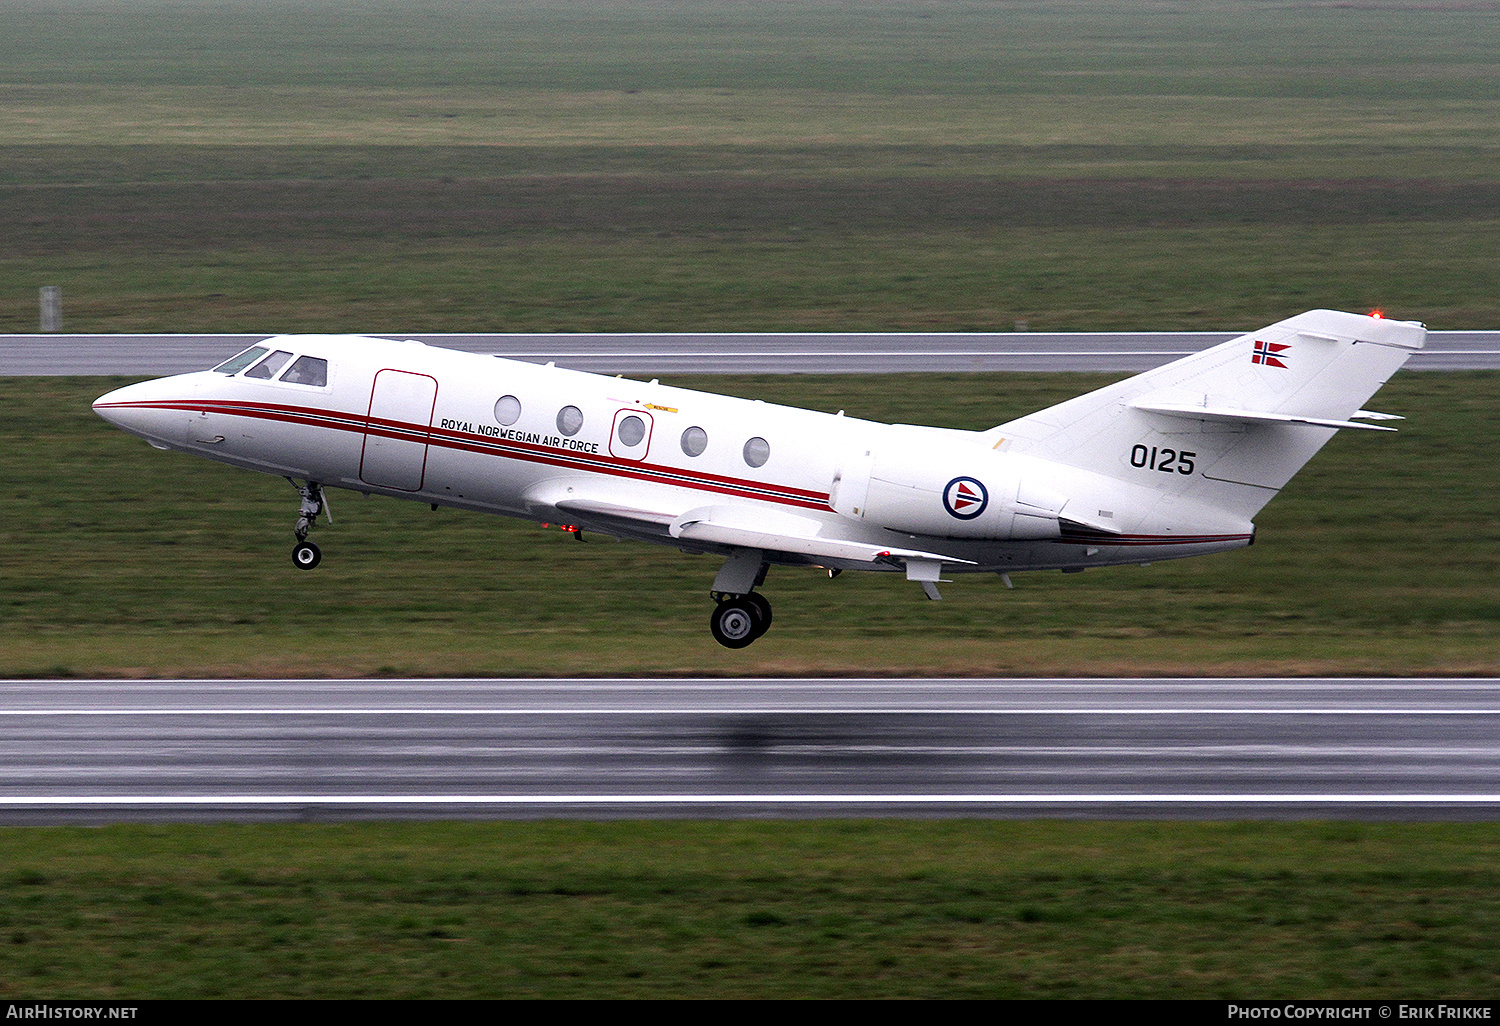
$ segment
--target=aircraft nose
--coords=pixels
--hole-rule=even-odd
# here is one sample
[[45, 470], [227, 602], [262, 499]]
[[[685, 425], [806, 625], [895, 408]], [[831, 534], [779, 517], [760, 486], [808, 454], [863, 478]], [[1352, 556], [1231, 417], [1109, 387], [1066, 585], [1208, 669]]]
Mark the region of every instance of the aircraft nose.
[[128, 385], [105, 394], [93, 401], [92, 408], [102, 418], [114, 426], [141, 437], [154, 444], [181, 444], [187, 421], [186, 405], [191, 398], [190, 390], [171, 377]]

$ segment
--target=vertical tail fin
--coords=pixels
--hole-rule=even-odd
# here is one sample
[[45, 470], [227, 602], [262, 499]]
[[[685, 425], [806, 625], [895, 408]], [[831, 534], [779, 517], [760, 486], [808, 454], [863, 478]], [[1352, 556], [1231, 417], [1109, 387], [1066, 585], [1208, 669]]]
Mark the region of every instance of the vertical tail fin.
[[1425, 343], [1422, 324], [1316, 309], [998, 427], [983, 435], [992, 446], [1139, 483], [1143, 476], [1161, 490], [1248, 520], [1283, 487], [1340, 427], [1371, 428], [1351, 421], [1368, 399]]

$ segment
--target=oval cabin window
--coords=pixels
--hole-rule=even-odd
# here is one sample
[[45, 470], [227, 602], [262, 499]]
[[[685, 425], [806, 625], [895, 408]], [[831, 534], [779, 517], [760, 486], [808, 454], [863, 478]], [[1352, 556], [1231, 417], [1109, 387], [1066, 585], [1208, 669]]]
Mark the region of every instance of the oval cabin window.
[[622, 444], [627, 447], [633, 447], [639, 445], [645, 436], [645, 422], [638, 416], [630, 415], [620, 420], [618, 427], [618, 435]]
[[504, 426], [513, 425], [518, 420], [521, 413], [521, 404], [518, 398], [513, 395], [506, 395], [497, 400], [494, 409], [494, 415], [497, 422]]
[[688, 457], [696, 457], [702, 454], [706, 449], [708, 438], [705, 430], [697, 426], [693, 426], [686, 429], [681, 436], [681, 449]]
[[746, 442], [743, 451], [744, 460], [749, 466], [757, 468], [763, 466], [768, 460], [770, 452], [769, 443], [763, 438], [757, 436], [750, 439]]
[[558, 413], [556, 422], [558, 430], [565, 436], [573, 436], [580, 430], [584, 419], [582, 412], [578, 407], [570, 405], [562, 408]]

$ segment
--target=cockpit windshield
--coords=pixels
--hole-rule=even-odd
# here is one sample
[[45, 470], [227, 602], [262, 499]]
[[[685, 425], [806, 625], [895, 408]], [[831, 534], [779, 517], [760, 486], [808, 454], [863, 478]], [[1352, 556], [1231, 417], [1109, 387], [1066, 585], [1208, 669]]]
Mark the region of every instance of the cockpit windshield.
[[327, 386], [328, 366], [326, 359], [309, 356], [302, 356], [296, 360], [280, 379], [282, 382], [323, 387]]
[[291, 352], [278, 350], [274, 352], [244, 374], [246, 378], [271, 379], [291, 357]]
[[263, 345], [248, 349], [214, 368], [216, 372], [232, 375], [242, 372], [244, 377], [265, 380], [273, 379], [285, 367], [278, 380], [283, 383], [297, 384], [322, 388], [328, 386], [329, 368], [327, 359], [307, 355], [299, 356], [293, 361], [293, 353], [285, 350], [270, 352]]
[[214, 371], [228, 375], [233, 375], [258, 360], [269, 351], [264, 347], [254, 346], [242, 352], [213, 368]]

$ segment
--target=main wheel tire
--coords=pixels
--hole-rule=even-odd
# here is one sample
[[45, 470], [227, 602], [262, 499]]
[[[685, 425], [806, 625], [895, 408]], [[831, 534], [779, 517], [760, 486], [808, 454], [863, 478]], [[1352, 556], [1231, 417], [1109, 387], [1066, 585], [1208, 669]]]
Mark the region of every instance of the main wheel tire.
[[741, 599], [733, 599], [721, 603], [712, 611], [710, 622], [711, 632], [716, 641], [727, 648], [736, 649], [746, 647], [759, 637], [761, 632], [758, 628], [758, 619], [751, 604]]
[[310, 570], [318, 566], [322, 559], [321, 551], [318, 546], [311, 542], [303, 541], [295, 545], [292, 554], [293, 563], [298, 568], [304, 570]]
[[757, 637], [765, 634], [770, 627], [773, 621], [772, 607], [768, 600], [760, 593], [753, 592], [744, 596], [744, 601], [748, 603], [757, 619]]

